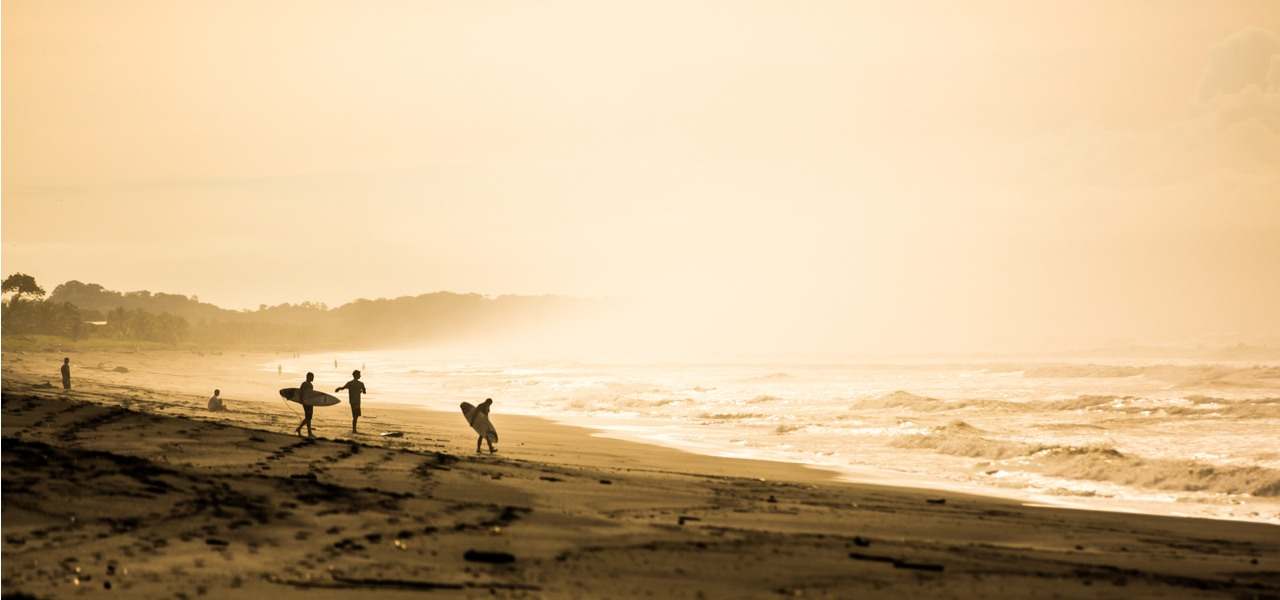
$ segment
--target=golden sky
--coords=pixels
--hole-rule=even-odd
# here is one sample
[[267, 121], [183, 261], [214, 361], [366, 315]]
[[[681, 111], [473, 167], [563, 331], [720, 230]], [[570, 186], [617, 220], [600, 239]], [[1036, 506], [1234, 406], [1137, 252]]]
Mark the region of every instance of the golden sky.
[[591, 295], [628, 299], [663, 317], [688, 316], [708, 336], [754, 347], [861, 351], [1047, 349], [1114, 343], [1280, 338], [1280, 54], [1280, 2], [1263, 1], [865, 2], [526, 2], [122, 1], [8, 0], [3, 5], [3, 271], [28, 271], [48, 286], [73, 278], [117, 288], [187, 293], [232, 308], [306, 300], [330, 302], [440, 290]]

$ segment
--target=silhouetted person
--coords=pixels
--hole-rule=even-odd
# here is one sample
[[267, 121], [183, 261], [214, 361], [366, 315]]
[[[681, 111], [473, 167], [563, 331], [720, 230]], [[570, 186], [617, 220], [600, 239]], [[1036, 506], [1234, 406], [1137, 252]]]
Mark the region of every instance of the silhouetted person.
[[361, 415], [361, 395], [367, 392], [364, 384], [360, 381], [361, 373], [358, 369], [352, 372], [352, 379], [342, 386], [337, 388], [334, 392], [339, 392], [345, 389], [348, 391], [349, 399], [352, 415], [352, 432], [357, 433], [357, 423], [358, 419]]
[[304, 417], [302, 421], [294, 431], [301, 437], [301, 430], [303, 425], [306, 425], [308, 437], [314, 437], [312, 430], [312, 419], [314, 411], [314, 406], [306, 403], [314, 388], [313, 384], [314, 376], [313, 372], [307, 372], [305, 381], [299, 386], [298, 395], [298, 400], [302, 404], [304, 412]]
[[220, 396], [220, 389], [215, 389], [208, 402], [208, 410], [213, 411], [220, 411], [225, 409], [223, 402]]
[[69, 358], [65, 358], [60, 370], [61, 372], [62, 385], [64, 390], [71, 390], [71, 373], [69, 361]]
[[333, 362], [333, 364], [335, 369], [338, 368], [338, 362], [336, 358]]
[[[477, 406], [477, 413], [482, 414], [489, 429], [492, 429], [492, 425], [488, 423], [488, 418], [493, 401], [491, 398], [487, 398], [485, 401]], [[478, 436], [476, 453], [481, 452], [481, 445], [482, 441], [488, 444], [489, 451], [491, 454], [496, 452], [489, 435], [483, 434]]]
[[282, 365], [278, 364], [278, 375], [282, 375]]

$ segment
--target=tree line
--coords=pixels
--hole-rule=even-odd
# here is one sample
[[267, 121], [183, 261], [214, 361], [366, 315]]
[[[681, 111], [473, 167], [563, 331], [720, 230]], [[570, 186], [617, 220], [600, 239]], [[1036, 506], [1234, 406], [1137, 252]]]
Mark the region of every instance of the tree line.
[[72, 280], [55, 287], [48, 296], [32, 277], [18, 272], [4, 279], [3, 333], [55, 335], [76, 340], [93, 337], [173, 343], [186, 342], [215, 346], [298, 348], [318, 346], [366, 347], [462, 339], [514, 333], [575, 318], [599, 308], [600, 302], [556, 296], [487, 296], [442, 292], [389, 299], [362, 299], [334, 308], [315, 302], [261, 306], [256, 310], [229, 310], [201, 301], [196, 297], [145, 291], [121, 292], [109, 290], [100, 285]]

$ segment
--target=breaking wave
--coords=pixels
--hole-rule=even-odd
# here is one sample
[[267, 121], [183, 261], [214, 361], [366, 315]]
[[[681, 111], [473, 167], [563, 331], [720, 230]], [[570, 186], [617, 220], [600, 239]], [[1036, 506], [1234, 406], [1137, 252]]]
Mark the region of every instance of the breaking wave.
[[1046, 445], [986, 437], [987, 432], [962, 421], [955, 421], [947, 425], [933, 428], [926, 433], [901, 437], [893, 442], [895, 447], [930, 450], [951, 455], [1017, 462], [1007, 466], [1012, 470], [1024, 470], [1069, 479], [1100, 481], [1156, 490], [1188, 492], [1210, 492], [1228, 494], [1247, 494], [1259, 497], [1280, 497], [1280, 470], [1254, 466], [1215, 465], [1189, 460], [1150, 459], [1126, 454], [1108, 446], [1080, 446]]
[[1085, 395], [1058, 400], [1020, 402], [983, 399], [946, 400], [900, 391], [858, 399], [850, 407], [855, 410], [875, 410], [898, 409], [929, 413], [972, 410], [1011, 412], [1081, 411], [1114, 413], [1120, 415], [1151, 417], [1184, 416], [1248, 419], [1255, 418], [1280, 418], [1280, 398], [1262, 398], [1235, 400], [1198, 395], [1175, 399], [1154, 399], [1135, 396]]

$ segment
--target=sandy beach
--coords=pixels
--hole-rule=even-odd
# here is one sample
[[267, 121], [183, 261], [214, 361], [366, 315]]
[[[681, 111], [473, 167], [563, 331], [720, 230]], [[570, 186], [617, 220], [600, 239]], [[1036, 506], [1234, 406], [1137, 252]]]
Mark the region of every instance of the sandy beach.
[[[1002, 499], [835, 481], [831, 473], [784, 463], [717, 458], [591, 435], [590, 430], [495, 412], [502, 439], [498, 454], [475, 454], [474, 437], [459, 414], [378, 405], [375, 394], [366, 399], [362, 434], [350, 435], [346, 405], [317, 411], [315, 441], [291, 434], [300, 416], [274, 392], [297, 381], [253, 369], [274, 359], [268, 354], [165, 352], [72, 354], [76, 385], [70, 393], [57, 388], [58, 353], [32, 352], [3, 356], [3, 592], [48, 597], [121, 594], [145, 598], [403, 596], [422, 594], [515, 597], [971, 597], [1280, 597], [1280, 528], [1264, 524], [1032, 507]], [[230, 410], [211, 414], [204, 405], [213, 387], [221, 387]]]

